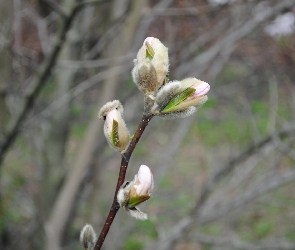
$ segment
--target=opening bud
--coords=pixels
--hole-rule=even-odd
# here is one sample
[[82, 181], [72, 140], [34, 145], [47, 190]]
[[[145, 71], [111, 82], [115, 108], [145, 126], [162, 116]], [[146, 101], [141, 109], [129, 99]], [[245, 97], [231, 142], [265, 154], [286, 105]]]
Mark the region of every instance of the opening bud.
[[118, 150], [119, 150], [122, 154], [128, 145], [130, 139], [130, 135], [126, 125], [122, 117], [123, 111], [123, 107], [121, 103], [117, 100], [114, 100], [114, 101], [106, 103], [101, 109], [99, 112], [99, 118], [103, 119], [105, 120], [104, 127], [104, 133], [107, 140], [110, 146]]
[[198, 107], [204, 104], [207, 100], [208, 99], [206, 94], [208, 93], [210, 89], [210, 85], [207, 83], [202, 81], [195, 78], [188, 78], [181, 81], [181, 87], [179, 92], [173, 97], [161, 111], [161, 113], [167, 113], [184, 110], [192, 106], [194, 107]]
[[133, 217], [137, 219], [146, 220], [148, 215], [139, 210], [136, 206], [149, 199], [153, 188], [153, 176], [148, 166], [142, 164], [139, 169], [138, 174], [134, 177], [133, 181], [123, 184], [118, 193], [117, 198], [118, 202], [122, 208], [123, 206], [128, 213]]

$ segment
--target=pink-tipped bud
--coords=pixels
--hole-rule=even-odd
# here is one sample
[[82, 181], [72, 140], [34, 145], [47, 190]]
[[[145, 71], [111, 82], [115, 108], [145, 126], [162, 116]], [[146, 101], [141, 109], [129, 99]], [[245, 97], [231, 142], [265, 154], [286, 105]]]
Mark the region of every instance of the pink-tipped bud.
[[[193, 114], [196, 110], [196, 108], [200, 106], [206, 102], [208, 98], [206, 94], [210, 91], [210, 85], [207, 83], [202, 81], [195, 78], [188, 78], [179, 82], [177, 81], [169, 83], [164, 87], [163, 87], [163, 91], [160, 90], [157, 96], [157, 102], [158, 106], [154, 109], [156, 113], [157, 109], [156, 108], [160, 108], [160, 115], [164, 115], [164, 117], [171, 118], [184, 117]], [[164, 90], [170, 88], [176, 84], [180, 85], [177, 93], [173, 97], [169, 97], [167, 93], [170, 93]]]
[[210, 88], [210, 85], [208, 83], [201, 81], [200, 83], [199, 81], [193, 85], [191, 86], [196, 89], [196, 90], [193, 95], [196, 96], [200, 97], [201, 96], [205, 95], [209, 92]]
[[123, 107], [121, 103], [117, 100], [114, 100], [114, 101], [106, 103], [101, 109], [99, 113], [99, 118], [101, 118], [105, 120], [104, 127], [104, 133], [109, 145], [115, 149], [119, 150], [120, 152], [124, 152], [129, 143], [130, 137], [130, 135], [125, 123], [122, 117], [123, 111]]
[[117, 121], [119, 120], [121, 115], [120, 116], [120, 112], [116, 109], [114, 109], [110, 111], [105, 114], [105, 125], [108, 129], [112, 129], [111, 128], [113, 124], [113, 120], [117, 120]]
[[182, 84], [181, 90], [183, 91], [188, 88], [192, 88], [196, 90], [194, 92], [182, 102], [178, 105], [178, 108], [183, 109], [188, 108], [186, 107], [192, 106], [197, 107], [203, 105], [207, 100], [208, 99], [206, 95], [209, 91], [211, 86], [207, 83], [198, 79], [194, 78], [188, 78], [181, 81], [181, 86]]

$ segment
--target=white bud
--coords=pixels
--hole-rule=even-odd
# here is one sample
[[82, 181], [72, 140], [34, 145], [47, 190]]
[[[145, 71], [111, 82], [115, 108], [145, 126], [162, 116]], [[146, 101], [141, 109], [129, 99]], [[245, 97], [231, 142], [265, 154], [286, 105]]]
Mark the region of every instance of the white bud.
[[84, 248], [86, 250], [90, 250], [94, 249], [97, 238], [96, 234], [93, 228], [90, 224], [86, 224], [83, 228], [80, 234], [80, 242]]
[[153, 176], [149, 168], [145, 165], [141, 165], [139, 169], [138, 174], [134, 177], [133, 181], [124, 183], [118, 192], [117, 196], [117, 200], [120, 206], [124, 208], [131, 216], [137, 219], [143, 220], [147, 219], [147, 215], [139, 210], [136, 206], [143, 202], [147, 200], [151, 197], [150, 195], [153, 188]]
[[[140, 90], [147, 94], [147, 95], [154, 92], [160, 88], [163, 84], [167, 74], [168, 74], [169, 66], [168, 49], [161, 43], [159, 39], [153, 37], [149, 37], [145, 39], [145, 40], [142, 46], [139, 50], [137, 55], [137, 59], [134, 60], [135, 67], [132, 71], [133, 81], [138, 85]], [[146, 72], [151, 72], [152, 76], [147, 76]], [[141, 73], [140, 71], [144, 64], [145, 68]], [[146, 62], [150, 62], [151, 66], [146, 66], [149, 64]], [[154, 76], [154, 69], [156, 74]], [[150, 85], [147, 84], [150, 83]]]
[[126, 125], [122, 117], [123, 111], [123, 107], [121, 103], [117, 100], [113, 100], [115, 101], [109, 102], [103, 106], [99, 112], [99, 118], [103, 118], [105, 120], [104, 127], [104, 133], [107, 140], [110, 146], [118, 150], [119, 150], [122, 154], [128, 145], [130, 140], [130, 135]]
[[152, 189], [153, 189], [153, 176], [149, 167], [145, 165], [141, 165], [139, 169], [138, 173], [135, 177], [135, 183], [131, 189], [131, 193], [130, 196], [139, 196], [148, 195], [150, 194]]

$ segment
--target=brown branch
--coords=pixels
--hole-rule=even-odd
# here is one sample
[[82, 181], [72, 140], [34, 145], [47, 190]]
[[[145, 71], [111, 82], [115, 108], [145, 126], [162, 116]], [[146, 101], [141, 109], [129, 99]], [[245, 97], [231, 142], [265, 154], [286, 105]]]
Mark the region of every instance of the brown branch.
[[145, 115], [145, 113], [142, 117], [137, 129], [135, 133], [133, 138], [124, 154], [122, 154], [122, 158], [117, 184], [113, 200], [113, 202], [108, 215], [95, 246], [94, 250], [99, 250], [102, 246], [111, 226], [114, 219], [120, 207], [117, 201], [117, 194], [119, 190], [123, 183], [124, 183], [127, 169], [131, 156], [140, 138], [149, 122], [152, 118], [154, 116], [150, 115]]

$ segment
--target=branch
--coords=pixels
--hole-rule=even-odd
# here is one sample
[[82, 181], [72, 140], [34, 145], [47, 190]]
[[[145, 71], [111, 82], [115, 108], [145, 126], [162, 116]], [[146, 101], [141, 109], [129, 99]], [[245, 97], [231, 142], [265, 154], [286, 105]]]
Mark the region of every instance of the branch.
[[96, 243], [94, 250], [99, 250], [102, 246], [114, 219], [120, 207], [117, 201], [117, 194], [120, 188], [124, 182], [125, 181], [125, 177], [129, 162], [130, 159], [134, 149], [138, 142], [146, 127], [153, 116], [151, 115], [143, 115], [136, 131], [132, 140], [124, 154], [122, 154], [121, 166], [120, 167], [119, 175], [115, 192], [112, 205], [109, 212], [108, 216], [101, 231], [100, 235]]

